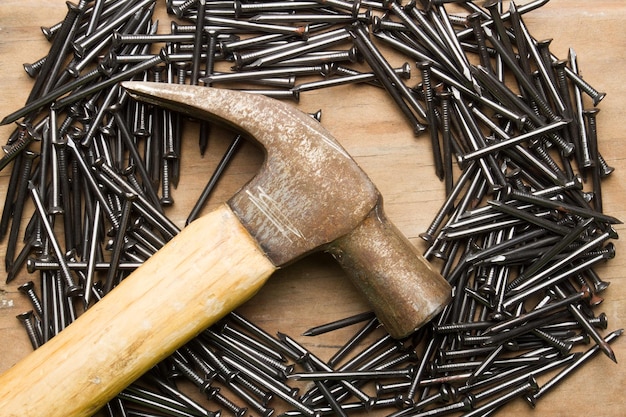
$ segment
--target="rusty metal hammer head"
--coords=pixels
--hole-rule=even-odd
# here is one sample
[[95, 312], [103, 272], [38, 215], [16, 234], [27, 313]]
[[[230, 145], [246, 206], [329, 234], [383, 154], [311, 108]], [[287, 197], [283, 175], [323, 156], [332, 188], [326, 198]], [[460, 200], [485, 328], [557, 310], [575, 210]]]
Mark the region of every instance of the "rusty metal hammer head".
[[124, 86], [134, 98], [169, 108], [199, 119], [222, 122], [259, 143], [266, 152], [265, 161], [259, 173], [234, 196], [229, 200], [228, 205], [275, 266], [283, 266], [315, 250], [327, 250], [340, 262], [369, 301], [381, 322], [392, 336], [400, 338], [406, 336], [427, 322], [450, 300], [450, 286], [419, 254], [416, 250], [383, 215], [381, 195], [367, 176], [327, 130], [311, 117], [292, 106], [267, 97], [234, 91], [203, 87], [136, 82], [125, 82]]

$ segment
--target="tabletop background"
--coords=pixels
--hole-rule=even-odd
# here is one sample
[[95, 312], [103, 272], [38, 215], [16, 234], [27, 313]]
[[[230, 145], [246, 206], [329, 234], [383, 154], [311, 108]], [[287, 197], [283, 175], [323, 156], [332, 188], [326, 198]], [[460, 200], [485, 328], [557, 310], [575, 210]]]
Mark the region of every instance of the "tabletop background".
[[[311, 112], [322, 109], [322, 122], [354, 157], [383, 193], [387, 215], [415, 245], [424, 250], [419, 234], [426, 228], [444, 199], [443, 184], [436, 179], [432, 165], [427, 135], [415, 137], [387, 95], [381, 90], [359, 86], [347, 86], [302, 93], [298, 108]], [[603, 182], [604, 212], [622, 220], [626, 219], [626, 134], [623, 129], [626, 111], [626, 4], [623, 0], [552, 0], [549, 4], [523, 17], [536, 39], [553, 38], [550, 51], [564, 59], [570, 46], [577, 51], [582, 74], [587, 81], [608, 94], [598, 107], [599, 148], [607, 162], [617, 170]], [[293, 336], [324, 358], [342, 344], [345, 333], [335, 332], [313, 339], [299, 336], [309, 327], [364, 311], [368, 308], [335, 263], [326, 255], [317, 254], [308, 257], [274, 275], [261, 292], [240, 309], [269, 332], [281, 331]], [[22, 63], [33, 62], [45, 54], [50, 46], [38, 28], [51, 25], [62, 19], [66, 12], [65, 2], [58, 0], [3, 0], [0, 4], [0, 115], [4, 116], [22, 106], [33, 83], [22, 69]], [[532, 410], [522, 401], [513, 402], [501, 413], [511, 412], [518, 416], [570, 416], [575, 415], [624, 416], [626, 379], [623, 367], [626, 360], [626, 342], [619, 340], [613, 345], [619, 364], [612, 363], [606, 356], [599, 355], [543, 400]], [[184, 144], [186, 162], [180, 187], [174, 191], [175, 204], [167, 213], [180, 226], [227, 145], [230, 134], [217, 130], [212, 133], [208, 151], [203, 158], [199, 156], [194, 138]], [[15, 316], [31, 307], [17, 289], [19, 285], [32, 278], [25, 271], [8, 286], [0, 279], [0, 330], [0, 371], [5, 370], [32, 350], [25, 333]], [[606, 300], [597, 310], [607, 313], [610, 330], [624, 327], [626, 323], [626, 257], [624, 240], [616, 240], [617, 257], [596, 269], [603, 279], [612, 283], [602, 295]], [[246, 146], [229, 167], [222, 182], [211, 199], [208, 210], [226, 199], [256, 171], [262, 159], [254, 147]], [[10, 170], [5, 168], [0, 174], [0, 195], [4, 195]], [[1, 126], [0, 142], [4, 143], [14, 126]], [[621, 223], [615, 230], [624, 237], [626, 227]], [[162, 3], [158, 14], [167, 22]], [[0, 245], [0, 254], [5, 253], [3, 241]]]

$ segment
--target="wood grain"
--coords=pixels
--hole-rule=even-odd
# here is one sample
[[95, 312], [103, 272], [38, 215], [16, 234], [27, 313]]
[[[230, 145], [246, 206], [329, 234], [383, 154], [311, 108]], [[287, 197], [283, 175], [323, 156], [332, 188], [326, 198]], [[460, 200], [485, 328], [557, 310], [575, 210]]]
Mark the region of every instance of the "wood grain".
[[[59, 334], [0, 376], [0, 407], [3, 415], [12, 417], [39, 416], [91, 416], [119, 392], [193, 337], [252, 297], [276, 269], [226, 204], [193, 222], [105, 297]], [[58, 398], [65, 398], [63, 407], [57, 406]]]
[[[443, 186], [434, 175], [427, 136], [415, 138], [392, 102], [383, 91], [367, 86], [346, 86], [304, 93], [298, 106], [307, 112], [323, 109], [322, 122], [354, 157], [383, 193], [387, 215], [416, 246], [425, 249], [417, 235], [426, 228], [443, 200]], [[523, 17], [535, 38], [553, 38], [551, 49], [555, 55], [566, 59], [569, 46], [577, 51], [583, 77], [608, 95], [599, 105], [599, 148], [607, 162], [617, 170], [603, 182], [604, 212], [626, 220], [626, 145], [623, 122], [626, 111], [626, 3], [621, 0], [553, 0], [545, 6]], [[368, 309], [336, 264], [327, 255], [313, 255], [277, 273], [256, 296], [240, 310], [271, 333], [279, 330], [295, 337], [323, 358], [328, 358], [344, 341], [351, 331], [337, 332], [314, 338], [298, 337], [307, 328]], [[23, 105], [33, 81], [20, 69], [22, 63], [35, 61], [44, 55], [49, 45], [39, 31], [39, 26], [53, 25], [63, 17], [66, 10], [64, 2], [57, 0], [3, 0], [0, 5], [0, 114], [4, 116]], [[519, 416], [572, 416], [595, 415], [615, 417], [624, 415], [626, 377], [622, 363], [626, 357], [626, 343], [619, 339], [613, 346], [620, 364], [616, 365], [601, 354], [548, 395], [533, 411], [522, 401], [511, 403], [501, 413]], [[206, 157], [198, 156], [193, 126], [189, 130], [189, 141], [184, 143], [185, 170], [180, 186], [174, 193], [175, 205], [167, 212], [180, 227], [232, 136], [230, 132], [214, 129]], [[0, 282], [0, 370], [6, 370], [33, 350], [15, 316], [31, 307], [17, 289], [19, 285], [32, 278], [25, 272], [9, 285]], [[597, 310], [607, 313], [610, 329], [626, 327], [625, 243], [616, 239], [617, 256], [596, 270], [611, 286], [602, 294], [606, 301]], [[246, 146], [233, 162], [212, 198], [209, 209], [224, 201], [255, 172], [263, 158], [253, 146]], [[0, 191], [5, 190], [9, 169], [0, 172]], [[8, 138], [13, 126], [2, 126], [0, 136]], [[626, 227], [617, 224], [616, 231], [624, 236]], [[418, 82], [419, 76], [415, 70], [410, 85]]]

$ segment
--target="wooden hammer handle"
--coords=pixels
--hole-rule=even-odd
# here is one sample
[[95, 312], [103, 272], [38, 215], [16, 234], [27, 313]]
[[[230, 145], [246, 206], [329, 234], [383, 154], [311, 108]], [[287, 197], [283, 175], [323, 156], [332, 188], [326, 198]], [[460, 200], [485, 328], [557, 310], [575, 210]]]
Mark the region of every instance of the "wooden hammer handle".
[[110, 293], [59, 334], [0, 376], [0, 414], [5, 417], [65, 417], [91, 416], [124, 388], [193, 337], [254, 295], [275, 269], [229, 208], [225, 204], [213, 212], [193, 222]]

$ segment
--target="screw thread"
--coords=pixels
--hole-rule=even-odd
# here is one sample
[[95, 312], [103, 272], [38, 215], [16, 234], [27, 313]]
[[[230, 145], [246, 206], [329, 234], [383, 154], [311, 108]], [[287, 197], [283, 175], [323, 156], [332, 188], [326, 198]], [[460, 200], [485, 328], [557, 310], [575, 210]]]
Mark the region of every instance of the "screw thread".
[[546, 342], [550, 345], [557, 349], [565, 356], [571, 350], [573, 346], [573, 342], [565, 342], [560, 340], [556, 337], [546, 332], [536, 328], [533, 332], [534, 334]]
[[228, 398], [224, 396], [219, 392], [219, 388], [214, 388], [212, 393], [208, 397], [213, 400], [220, 405], [224, 407], [237, 416], [242, 416], [247, 411], [247, 407], [242, 407], [236, 404]]
[[173, 355], [172, 359], [177, 369], [191, 382], [202, 390], [206, 390], [210, 384], [210, 381], [201, 377], [188, 365], [180, 359], [174, 356]]
[[554, 160], [547, 151], [542, 144], [539, 144], [533, 148], [533, 149], [538, 157], [554, 172], [559, 175], [564, 176], [564, 174], [557, 163]]
[[33, 283], [34, 282], [30, 281], [17, 288], [29, 298], [34, 309], [40, 317], [43, 315], [43, 309], [41, 301], [35, 292], [33, 288]]
[[197, 0], [188, 0], [183, 3], [179, 5], [175, 6], [172, 6], [171, 10], [176, 16], [180, 18], [184, 16], [185, 12], [190, 8], [196, 3], [199, 1]]

